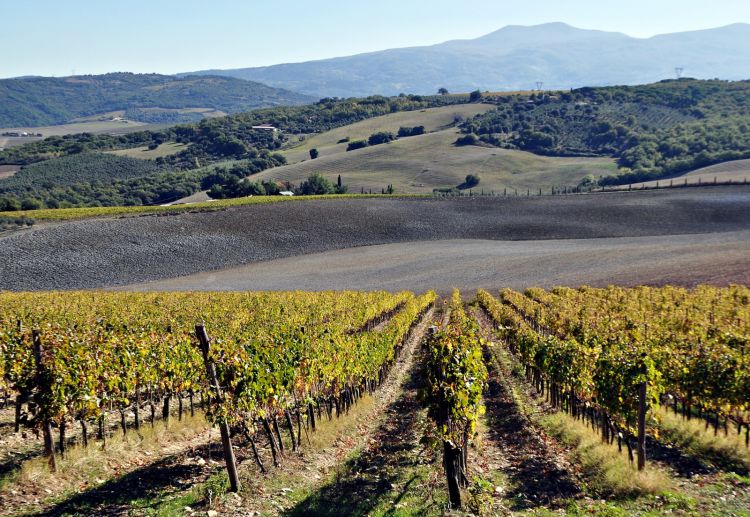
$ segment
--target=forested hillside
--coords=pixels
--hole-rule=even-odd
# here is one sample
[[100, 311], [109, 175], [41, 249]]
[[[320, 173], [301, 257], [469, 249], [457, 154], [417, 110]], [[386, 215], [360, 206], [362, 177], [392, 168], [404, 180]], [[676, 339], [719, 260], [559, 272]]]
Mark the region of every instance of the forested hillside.
[[683, 79], [642, 86], [593, 88], [585, 88], [563, 92], [538, 92], [530, 95], [490, 97], [486, 101], [497, 103], [497, 109], [477, 116], [462, 126], [464, 133], [478, 135], [481, 142], [502, 147], [517, 148], [547, 155], [606, 156], [616, 157], [621, 170], [618, 174], [603, 178], [600, 184], [619, 184], [672, 176], [689, 170], [724, 161], [750, 157], [750, 81], [732, 82]]
[[200, 113], [163, 111], [193, 108], [210, 108], [228, 113], [235, 113], [255, 108], [282, 105], [295, 105], [312, 102], [314, 98], [285, 90], [270, 87], [260, 83], [224, 77], [195, 77], [186, 79], [154, 74], [111, 73], [97, 76], [76, 76], [60, 78], [44, 77], [31, 77], [0, 80], [0, 127], [23, 127], [62, 124], [77, 118], [117, 111], [125, 111], [128, 118], [144, 122], [167, 123], [177, 123], [201, 118]]

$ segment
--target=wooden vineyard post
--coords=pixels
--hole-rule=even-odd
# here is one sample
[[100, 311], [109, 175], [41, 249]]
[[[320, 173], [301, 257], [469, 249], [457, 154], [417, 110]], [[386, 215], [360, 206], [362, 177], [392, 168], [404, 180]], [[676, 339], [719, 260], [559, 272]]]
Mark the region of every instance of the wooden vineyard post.
[[[230, 490], [235, 493], [240, 491], [240, 485], [237, 471], [235, 458], [231, 442], [228, 423], [223, 417], [219, 422], [219, 426], [220, 430], [226, 466], [230, 483]], [[204, 325], [199, 324], [195, 326], [196, 334], [199, 342], [207, 373], [208, 380], [212, 387], [218, 400], [221, 400], [221, 388], [219, 384], [214, 363], [210, 360], [209, 353], [210, 343]]]
[[647, 406], [647, 382], [641, 382], [638, 386], [638, 403], [637, 430], [638, 434], [637, 439], [637, 465], [639, 471], [644, 469], [646, 460], [645, 439], [645, 426]]
[[[51, 423], [44, 407], [40, 407], [40, 411], [43, 418], [42, 423], [44, 450], [49, 462], [49, 467], [52, 472], [56, 472], [57, 468], [52, 433]], [[50, 390], [50, 386], [45, 385], [43, 381], [44, 378], [43, 351], [40, 332], [37, 330], [32, 330], [33, 349], [37, 374], [37, 379], [43, 382], [38, 382], [37, 388], [40, 390]]]
[[456, 447], [450, 440], [444, 440], [444, 466], [447, 479], [449, 494], [450, 505], [451, 509], [457, 509], [461, 507], [461, 503], [460, 482], [459, 478], [461, 449]]

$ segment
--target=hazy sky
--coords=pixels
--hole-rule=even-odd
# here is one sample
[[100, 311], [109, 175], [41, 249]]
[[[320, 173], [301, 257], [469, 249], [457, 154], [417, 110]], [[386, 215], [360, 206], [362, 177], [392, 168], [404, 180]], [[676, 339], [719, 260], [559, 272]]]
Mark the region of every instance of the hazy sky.
[[381, 0], [377, 1], [283, 0], [0, 0], [0, 45], [3, 49], [0, 61], [0, 76], [93, 74], [114, 71], [173, 73], [211, 68], [239, 68], [338, 56], [395, 47], [432, 44], [451, 39], [477, 37], [510, 24], [530, 25], [560, 20], [578, 27], [622, 32], [640, 38], [656, 34], [716, 27], [738, 22], [750, 23], [750, 0], [629, 0], [621, 3], [602, 0], [467, 1], [445, 0]]

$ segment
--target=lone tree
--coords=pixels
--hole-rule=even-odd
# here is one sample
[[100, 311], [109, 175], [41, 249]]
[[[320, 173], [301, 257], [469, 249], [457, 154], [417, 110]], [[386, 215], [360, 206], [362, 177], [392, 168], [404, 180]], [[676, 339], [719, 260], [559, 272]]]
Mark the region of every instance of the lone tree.
[[335, 189], [335, 193], [338, 194], [346, 194], [348, 191], [348, 186], [342, 183], [342, 180], [341, 175], [338, 175], [337, 182]]
[[465, 177], [464, 188], [472, 188], [478, 185], [480, 181], [479, 175], [474, 174], [470, 174]]
[[311, 149], [310, 148], [309, 154], [311, 159], [316, 159], [319, 155], [319, 151], [315, 148]]
[[477, 102], [481, 100], [482, 98], [482, 94], [480, 90], [476, 90], [472, 92], [471, 92], [469, 98], [470, 102]]
[[446, 88], [442, 87], [437, 92], [441, 95], [448, 95], [449, 91]]

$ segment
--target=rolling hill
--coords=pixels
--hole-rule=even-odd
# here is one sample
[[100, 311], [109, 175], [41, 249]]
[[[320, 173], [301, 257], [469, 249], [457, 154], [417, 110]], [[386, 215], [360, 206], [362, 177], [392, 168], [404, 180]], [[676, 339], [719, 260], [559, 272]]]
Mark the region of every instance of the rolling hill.
[[614, 172], [616, 168], [613, 160], [608, 158], [574, 158], [541, 156], [522, 151], [479, 146], [456, 147], [454, 143], [460, 135], [456, 129], [443, 129], [430, 134], [400, 139], [391, 143], [373, 146], [345, 153], [342, 144], [325, 148], [319, 158], [272, 169], [252, 176], [253, 181], [274, 180], [299, 184], [312, 174], [320, 173], [334, 182], [339, 174], [351, 193], [369, 192], [378, 193], [391, 183], [397, 193], [432, 193], [433, 189], [455, 187], [463, 183], [467, 174], [479, 174], [481, 183], [474, 190], [501, 193], [504, 189], [525, 194], [530, 190], [537, 193], [539, 188], [548, 193], [551, 187], [574, 186], [587, 174], [602, 175]]
[[0, 127], [29, 127], [62, 124], [86, 117], [120, 111], [127, 119], [153, 123], [172, 123], [201, 120], [206, 112], [233, 113], [263, 107], [306, 104], [317, 100], [308, 96], [254, 82], [227, 77], [200, 77], [182, 78], [153, 74], [112, 73], [98, 76], [74, 76], [61, 78], [29, 77], [0, 80]]
[[309, 151], [316, 148], [322, 157], [345, 152], [349, 141], [361, 139], [365, 140], [372, 134], [378, 132], [391, 132], [395, 134], [402, 127], [424, 126], [426, 132], [432, 132], [451, 127], [458, 123], [487, 112], [493, 109], [493, 105], [472, 103], [455, 105], [428, 109], [400, 112], [372, 118], [333, 129], [328, 131], [307, 136], [304, 140], [285, 149], [282, 153], [290, 164], [298, 163], [309, 158]]
[[351, 56], [307, 62], [228, 70], [211, 70], [182, 75], [220, 75], [251, 80], [316, 96], [358, 96], [372, 94], [395, 95], [401, 93], [433, 93], [442, 86], [452, 91], [491, 90], [522, 90], [532, 88], [538, 80], [548, 89], [563, 89], [587, 86], [648, 83], [675, 76], [675, 67], [683, 68], [686, 76], [698, 78], [743, 79], [750, 77], [750, 24], [736, 24], [715, 29], [660, 35], [645, 39], [634, 38], [620, 33], [578, 29], [562, 23], [551, 23], [531, 27], [510, 26], [476, 39], [451, 41], [431, 46], [394, 49]]

